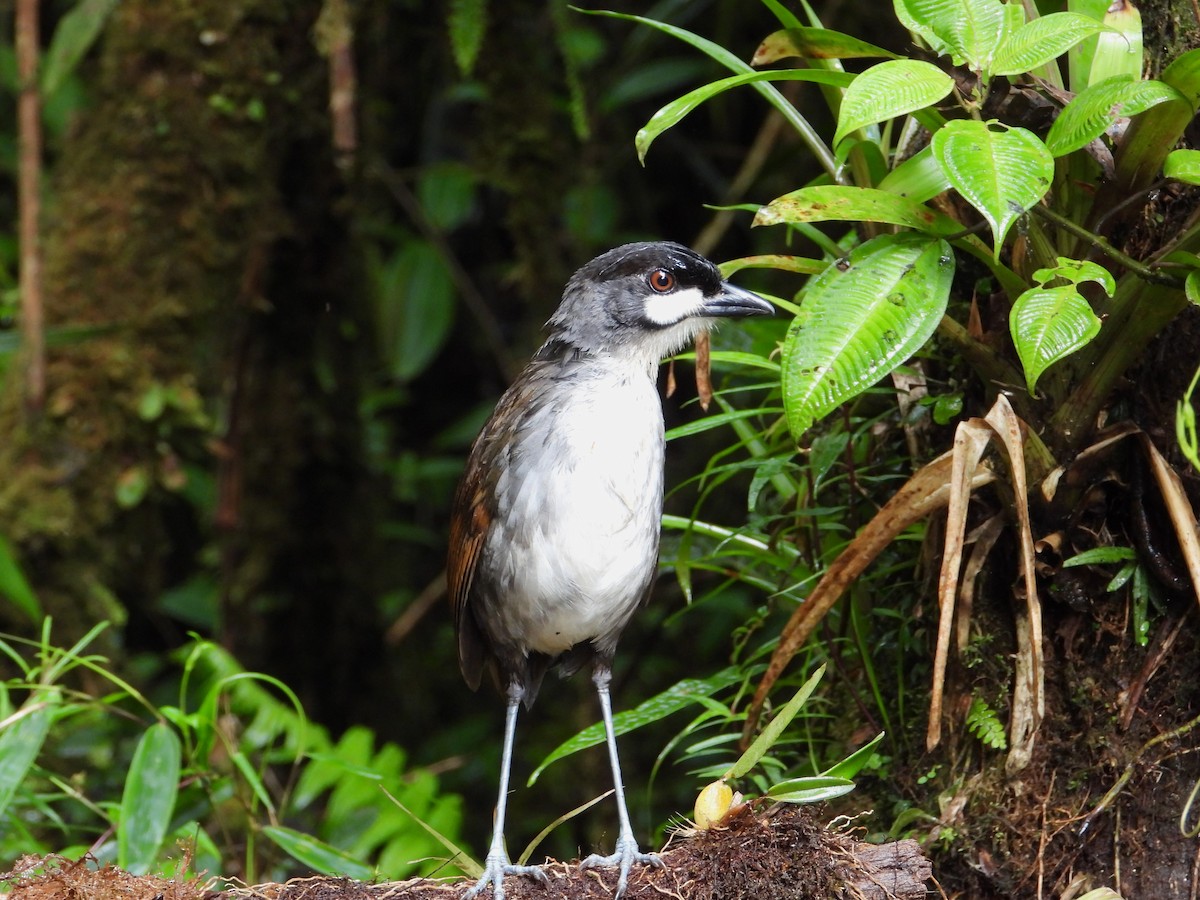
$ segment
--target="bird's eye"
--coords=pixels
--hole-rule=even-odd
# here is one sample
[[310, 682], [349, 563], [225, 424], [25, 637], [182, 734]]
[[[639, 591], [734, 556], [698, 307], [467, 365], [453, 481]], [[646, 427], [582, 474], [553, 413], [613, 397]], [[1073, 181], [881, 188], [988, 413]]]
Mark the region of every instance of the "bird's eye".
[[657, 269], [650, 273], [648, 280], [649, 286], [656, 292], [661, 293], [665, 293], [675, 288], [676, 284], [676, 278], [669, 272], [662, 269]]

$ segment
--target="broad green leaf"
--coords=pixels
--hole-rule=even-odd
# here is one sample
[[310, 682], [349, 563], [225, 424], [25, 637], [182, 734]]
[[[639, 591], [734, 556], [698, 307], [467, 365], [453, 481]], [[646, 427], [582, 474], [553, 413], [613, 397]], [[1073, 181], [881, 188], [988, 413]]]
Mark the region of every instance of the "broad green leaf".
[[840, 32], [821, 28], [799, 27], [774, 32], [762, 41], [751, 60], [751, 65], [758, 66], [770, 64], [781, 59], [794, 57], [828, 59], [840, 59], [882, 57], [896, 59], [897, 54]]
[[702, 86], [669, 103], [657, 111], [637, 134], [635, 141], [639, 160], [644, 164], [646, 154], [653, 141], [661, 134], [675, 125], [702, 103], [721, 93], [738, 86], [766, 81], [806, 81], [844, 87], [852, 83], [855, 77], [849, 73], [807, 69], [791, 70], [774, 70], [762, 72], [752, 72], [728, 77]]
[[946, 241], [917, 234], [884, 235], [868, 241], [809, 282], [801, 307], [788, 332], [782, 351], [782, 387], [788, 425], [796, 441], [818, 419], [883, 378], [917, 351], [933, 333], [944, 314], [954, 269], [954, 257]]
[[1037, 380], [1047, 368], [1089, 343], [1100, 330], [1101, 322], [1074, 285], [1052, 288], [1041, 287], [1030, 289], [1017, 298], [1010, 313], [1010, 331], [1025, 373], [1030, 393], [1035, 393]]
[[956, 65], [967, 64], [974, 72], [990, 69], [992, 55], [1002, 42], [1008, 23], [1005, 5], [998, 0], [893, 0], [897, 16], [905, 27], [924, 38], [935, 52], [949, 54]]
[[1104, 15], [1103, 22], [1106, 28], [1097, 39], [1088, 76], [1088, 84], [1097, 84], [1111, 77], [1124, 75], [1137, 80], [1141, 77], [1144, 65], [1143, 38], [1141, 15], [1132, 2], [1113, 3]]
[[23, 574], [11, 545], [4, 537], [0, 535], [0, 595], [6, 598], [33, 622], [39, 622], [42, 617], [40, 602]]
[[373, 868], [364, 864], [360, 860], [317, 838], [287, 827], [270, 825], [262, 828], [262, 833], [292, 858], [313, 870], [329, 876], [345, 876], [362, 882], [374, 879], [375, 873]]
[[126, 776], [121, 802], [118, 832], [118, 865], [135, 874], [146, 874], [155, 861], [167, 831], [177, 798], [182, 749], [179, 738], [172, 726], [160, 721], [148, 728], [138, 744]]
[[[681, 681], [665, 691], [645, 701], [632, 710], [614, 716], [614, 731], [617, 736], [659, 720], [691, 705], [706, 699], [718, 691], [740, 680], [742, 676], [739, 670], [729, 667], [706, 679], [689, 679]], [[554, 762], [579, 751], [605, 742], [603, 723], [598, 723], [583, 730], [562, 744], [545, 757], [530, 776], [527, 783], [531, 787], [543, 771]]]
[[851, 792], [855, 786], [853, 781], [845, 778], [821, 775], [796, 778], [774, 784], [768, 789], [766, 796], [778, 802], [807, 804], [827, 801]]
[[[1092, 58], [1096, 43], [1096, 38], [1089, 38], [1069, 50], [1069, 88], [1077, 92], [1087, 87]], [[1069, 7], [1072, 12], [1086, 16], [1101, 23], [1111, 0], [1069, 0]]]
[[891, 171], [877, 185], [878, 189], [886, 191], [919, 203], [923, 203], [949, 189], [951, 185], [941, 164], [933, 154], [931, 147], [927, 145]]
[[38, 757], [47, 735], [60, 697], [55, 690], [25, 703], [30, 711], [0, 731], [0, 821], [4, 820], [11, 801]]
[[82, 0], [62, 17], [55, 29], [41, 69], [41, 92], [48, 97], [55, 93], [72, 73], [99, 36], [109, 17], [118, 4], [118, 0]]
[[1036, 270], [1032, 277], [1037, 284], [1045, 285], [1056, 279], [1061, 279], [1076, 285], [1087, 282], [1092, 282], [1101, 286], [1109, 297], [1116, 292], [1116, 281], [1110, 272], [1098, 263], [1088, 260], [1081, 260], [1058, 256], [1056, 266]]
[[777, 742], [810, 697], [825, 673], [825, 668], [823, 664], [813, 673], [763, 730], [760, 734], [725, 774], [724, 779], [737, 779], [748, 773]]
[[443, 346], [453, 324], [455, 309], [455, 291], [449, 269], [433, 245], [423, 239], [405, 242], [386, 262], [374, 268], [372, 284], [382, 352], [393, 378], [403, 383], [422, 373]]
[[954, 120], [932, 136], [932, 149], [951, 183], [965, 199], [985, 217], [991, 226], [996, 254], [1013, 222], [1042, 198], [1050, 186], [1054, 169], [1053, 158], [1037, 136], [1021, 127], [995, 130], [987, 124], [971, 120]]
[[442, 162], [423, 167], [419, 174], [417, 184], [417, 196], [424, 214], [431, 224], [444, 231], [450, 231], [462, 225], [471, 213], [475, 199], [475, 179], [468, 167], [456, 162]]
[[780, 197], [760, 209], [752, 223], [757, 226], [827, 221], [871, 221], [903, 226], [938, 235], [956, 234], [964, 229], [962, 224], [913, 200], [884, 190], [836, 185], [803, 188]]
[[1168, 154], [1164, 163], [1163, 172], [1164, 177], [1173, 179], [1191, 184], [1200, 184], [1200, 150], [1178, 149]]
[[1143, 190], [1159, 178], [1166, 156], [1170, 153], [1194, 118], [1197, 105], [1200, 100], [1200, 50], [1191, 50], [1176, 58], [1159, 76], [1160, 81], [1178, 93], [1171, 95], [1172, 102], [1163, 102], [1134, 119], [1119, 145], [1115, 156], [1117, 183], [1124, 192], [1132, 193]]
[[1185, 294], [1189, 302], [1195, 305], [1200, 305], [1200, 270], [1192, 270], [1187, 275], [1185, 281]]
[[1062, 55], [1081, 41], [1104, 30], [1105, 26], [1091, 17], [1073, 12], [1058, 12], [1026, 22], [1003, 42], [996, 54], [990, 70], [993, 76], [1015, 75], [1029, 72]]
[[1200, 99], [1200, 49], [1193, 49], [1184, 53], [1172, 61], [1161, 73], [1160, 80], [1180, 92], [1190, 105], [1195, 106]]
[[934, 64], [918, 60], [901, 59], [885, 61], [867, 69], [854, 79], [844, 95], [834, 142], [835, 147], [848, 134], [860, 128], [931, 106], [946, 97], [954, 87], [953, 79]]
[[1086, 145], [1103, 134], [1118, 118], [1136, 116], [1157, 105], [1168, 101], [1185, 99], [1177, 90], [1160, 81], [1135, 81], [1125, 76], [1116, 76], [1089, 87], [1077, 95], [1063, 110], [1052, 126], [1046, 138], [1046, 146], [1055, 157], [1062, 156]]

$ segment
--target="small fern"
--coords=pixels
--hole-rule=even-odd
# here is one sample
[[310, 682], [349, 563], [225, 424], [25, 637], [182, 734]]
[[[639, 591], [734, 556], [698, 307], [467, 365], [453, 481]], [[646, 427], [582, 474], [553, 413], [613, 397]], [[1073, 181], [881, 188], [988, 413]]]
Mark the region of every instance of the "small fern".
[[966, 718], [966, 722], [969, 732], [979, 739], [987, 747], [997, 750], [1007, 750], [1007, 741], [1003, 725], [997, 714], [986, 701], [974, 695]]

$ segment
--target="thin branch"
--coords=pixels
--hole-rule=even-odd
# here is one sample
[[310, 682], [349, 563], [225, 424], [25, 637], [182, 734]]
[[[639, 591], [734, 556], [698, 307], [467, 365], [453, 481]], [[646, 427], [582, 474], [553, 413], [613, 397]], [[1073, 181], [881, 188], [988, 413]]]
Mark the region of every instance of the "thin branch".
[[446, 265], [461, 299], [477, 324], [497, 366], [509, 381], [515, 378], [519, 368], [507, 347], [499, 320], [489, 307], [486, 300], [456, 256], [445, 236], [429, 219], [417, 198], [401, 176], [385, 165], [379, 164], [374, 167], [374, 171], [409, 217], [412, 223], [433, 246]]
[[15, 31], [19, 89], [18, 115], [19, 171], [18, 181], [19, 215], [21, 323], [22, 340], [25, 350], [26, 378], [26, 401], [31, 410], [40, 410], [44, 403], [46, 374], [44, 310], [42, 292], [42, 260], [39, 236], [42, 139], [40, 115], [41, 100], [37, 84], [39, 16], [39, 0], [18, 0], [15, 12]]
[[1083, 240], [1145, 281], [1179, 289], [1183, 289], [1183, 280], [1163, 273], [1142, 263], [1117, 249], [1106, 239], [1080, 226], [1068, 219], [1039, 204], [1031, 208], [1034, 213], [1062, 229]]

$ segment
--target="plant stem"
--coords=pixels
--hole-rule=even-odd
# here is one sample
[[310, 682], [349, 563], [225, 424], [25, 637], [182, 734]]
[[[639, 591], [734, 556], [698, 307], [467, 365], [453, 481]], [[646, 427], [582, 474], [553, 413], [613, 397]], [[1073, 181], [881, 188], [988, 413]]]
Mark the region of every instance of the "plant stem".
[[1042, 205], [1036, 205], [1031, 209], [1034, 213], [1091, 245], [1145, 281], [1175, 289], [1182, 289], [1183, 281], [1177, 277], [1163, 273], [1134, 259], [1116, 248], [1106, 239], [1083, 228], [1067, 218]]
[[1120, 280], [1108, 315], [1096, 340], [1081, 356], [1081, 364], [1089, 364], [1077, 386], [1051, 417], [1047, 440], [1056, 452], [1073, 450], [1092, 432], [1099, 412], [1128, 368], [1140, 358], [1149, 342], [1183, 309], [1187, 302], [1182, 289], [1160, 283], [1147, 284], [1127, 277]]

